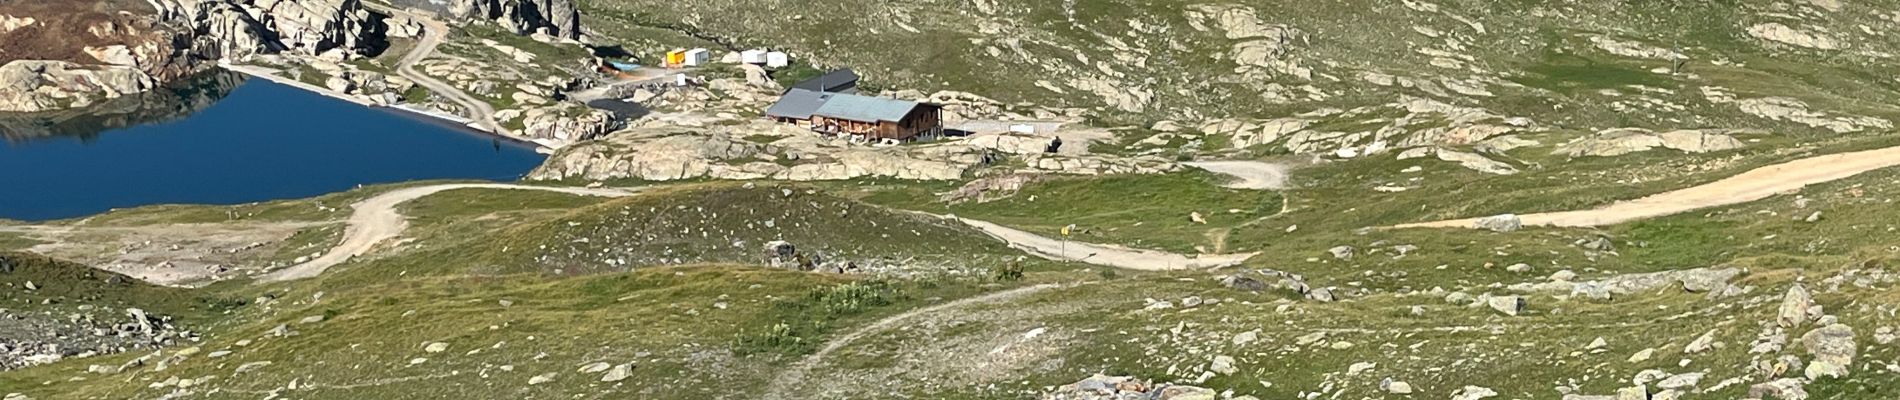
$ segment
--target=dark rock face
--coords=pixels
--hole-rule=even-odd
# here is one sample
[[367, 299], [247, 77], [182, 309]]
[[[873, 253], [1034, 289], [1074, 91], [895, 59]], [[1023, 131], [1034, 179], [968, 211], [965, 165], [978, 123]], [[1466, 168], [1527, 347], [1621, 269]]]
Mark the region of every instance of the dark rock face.
[[570, 0], [456, 0], [451, 9], [451, 13], [461, 18], [470, 18], [492, 20], [521, 35], [540, 33], [561, 38], [579, 40], [582, 35], [579, 8]]

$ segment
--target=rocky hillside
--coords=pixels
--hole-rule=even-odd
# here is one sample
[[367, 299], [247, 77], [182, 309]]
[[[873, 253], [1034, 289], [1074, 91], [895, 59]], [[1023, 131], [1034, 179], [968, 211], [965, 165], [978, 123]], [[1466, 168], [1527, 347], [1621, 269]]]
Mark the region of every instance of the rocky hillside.
[[514, 33], [521, 35], [539, 34], [565, 39], [579, 39], [583, 36], [581, 12], [571, 0], [454, 0], [450, 6], [450, 13], [460, 18], [495, 21]]
[[[1790, 140], [1883, 132], [1893, 127], [1898, 86], [1879, 71], [1896, 52], [1899, 8], [1884, 3], [1802, 0], [1642, 3], [1607, 1], [1513, 3], [1510, 7], [1481, 1], [1305, 2], [1264, 7], [1242, 3], [1105, 1], [799, 2], [588, 0], [581, 2], [601, 33], [657, 50], [684, 42], [782, 48], [818, 65], [855, 67], [878, 87], [968, 91], [1007, 103], [1026, 102], [1051, 107], [1086, 106], [1099, 121], [1169, 131], [1168, 136], [1207, 141], [1206, 150], [1251, 154], [1398, 155], [1411, 148], [1452, 148], [1436, 157], [1506, 174], [1551, 160], [1649, 150], [1695, 152], [1729, 148], [1758, 140]], [[1429, 149], [1406, 156], [1432, 156]]]
[[[178, 290], [156, 287], [125, 276], [31, 254], [0, 252], [0, 304], [0, 371], [56, 362], [69, 357], [88, 357], [151, 349], [197, 340], [196, 335], [165, 313], [190, 312], [176, 306], [184, 294]], [[139, 307], [159, 307], [149, 311]]]
[[0, 3], [0, 48], [7, 49], [0, 64], [0, 112], [34, 112], [86, 106], [108, 99], [153, 89], [161, 83], [212, 68], [219, 60], [240, 60], [254, 55], [290, 52], [341, 60], [381, 51], [385, 45], [383, 17], [366, 11], [359, 0], [164, 0], [145, 2], [122, 0], [89, 0], [69, 2], [38, 2], [16, 1]]
[[[540, 138], [569, 142], [523, 185], [584, 185], [626, 196], [602, 199], [520, 187], [454, 189], [390, 205], [392, 184], [315, 199], [235, 206], [154, 206], [43, 226], [0, 221], [0, 249], [60, 249], [76, 259], [124, 259], [127, 270], [171, 268], [162, 254], [224, 251], [245, 272], [196, 289], [158, 289], [28, 254], [0, 258], [59, 268], [0, 270], [0, 315], [35, 333], [7, 345], [0, 386], [7, 399], [456, 398], [1239, 400], [1279, 399], [1878, 400], [1900, 398], [1900, 173], [1893, 125], [1900, 86], [1883, 68], [1896, 51], [1900, 5], [1826, 0], [1745, 0], [1701, 2], [1419, 0], [1252, 3], [1179, 1], [741, 1], [575, 0], [587, 28], [566, 26], [565, 1], [454, 2], [471, 18], [414, 68], [498, 107], [498, 118]], [[982, 133], [916, 143], [827, 137], [760, 117], [789, 81], [820, 66], [851, 66], [866, 75], [865, 93], [944, 104], [946, 120]], [[583, 91], [591, 67], [573, 35], [647, 56], [677, 46], [786, 48], [801, 64], [775, 72], [726, 60], [694, 71], [694, 86], [634, 84]], [[248, 277], [307, 260], [342, 239], [361, 252], [305, 280], [257, 283]], [[580, 94], [638, 111], [624, 129], [554, 123], [601, 115], [573, 100]], [[390, 236], [371, 245], [343, 238], [367, 225]], [[165, 241], [142, 240], [123, 231], [162, 226]], [[388, 207], [352, 225], [357, 201]], [[366, 60], [337, 70], [389, 66]], [[1220, 269], [1183, 268], [1234, 259]]]

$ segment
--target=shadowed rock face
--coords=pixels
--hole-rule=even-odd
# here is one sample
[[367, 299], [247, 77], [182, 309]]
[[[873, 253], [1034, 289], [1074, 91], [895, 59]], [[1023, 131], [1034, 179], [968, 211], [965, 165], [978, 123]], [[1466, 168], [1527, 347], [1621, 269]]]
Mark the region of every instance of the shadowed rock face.
[[493, 20], [518, 34], [525, 35], [539, 32], [566, 39], [579, 39], [582, 35], [579, 8], [570, 0], [456, 0], [451, 7], [451, 13], [460, 18], [471, 18]]
[[202, 110], [224, 98], [244, 81], [244, 75], [223, 71], [213, 71], [181, 79], [148, 92], [129, 95], [86, 107], [35, 113], [0, 113], [0, 138], [12, 144], [55, 137], [77, 137], [83, 140], [90, 140], [105, 131], [180, 119]]

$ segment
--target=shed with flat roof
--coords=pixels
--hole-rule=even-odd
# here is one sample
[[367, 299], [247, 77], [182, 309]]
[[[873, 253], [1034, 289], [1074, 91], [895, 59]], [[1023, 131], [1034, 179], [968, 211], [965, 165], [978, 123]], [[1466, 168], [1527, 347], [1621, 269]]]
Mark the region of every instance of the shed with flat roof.
[[845, 68], [830, 71], [815, 77], [801, 81], [791, 86], [790, 90], [802, 89], [819, 92], [848, 93], [855, 93], [861, 76], [852, 69]]

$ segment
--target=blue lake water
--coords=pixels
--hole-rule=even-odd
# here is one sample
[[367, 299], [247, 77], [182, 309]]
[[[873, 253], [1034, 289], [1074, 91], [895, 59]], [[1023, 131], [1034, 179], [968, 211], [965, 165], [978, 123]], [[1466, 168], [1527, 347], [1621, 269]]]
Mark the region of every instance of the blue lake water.
[[0, 218], [33, 221], [87, 216], [112, 209], [159, 204], [233, 204], [308, 197], [347, 190], [363, 184], [451, 178], [497, 180], [516, 180], [545, 159], [531, 148], [389, 110], [361, 106], [260, 79], [243, 79], [221, 74], [222, 87], [136, 101], [161, 111], [112, 114], [108, 111], [66, 117], [59, 120], [0, 124], [5, 140], [0, 142]]

